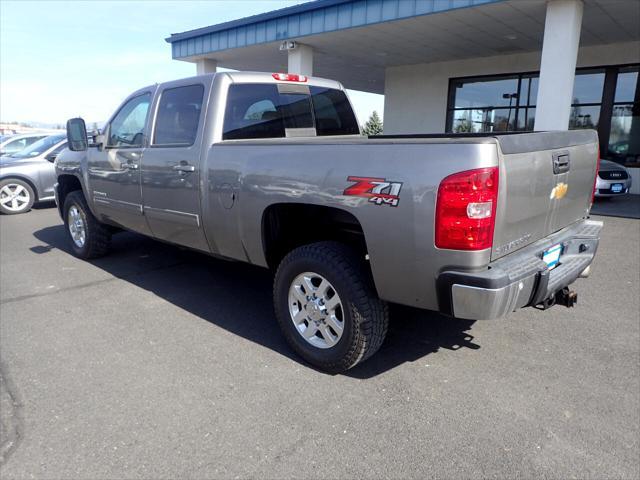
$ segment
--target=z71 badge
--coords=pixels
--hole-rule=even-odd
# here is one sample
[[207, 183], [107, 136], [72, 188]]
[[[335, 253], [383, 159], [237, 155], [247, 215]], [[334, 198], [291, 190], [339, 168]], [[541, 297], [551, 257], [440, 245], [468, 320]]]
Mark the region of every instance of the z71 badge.
[[343, 194], [349, 196], [356, 196], [368, 198], [368, 201], [377, 205], [389, 205], [397, 208], [400, 199], [399, 196], [403, 183], [399, 182], [390, 182], [383, 178], [364, 177], [348, 176], [347, 181], [355, 183], [345, 189]]

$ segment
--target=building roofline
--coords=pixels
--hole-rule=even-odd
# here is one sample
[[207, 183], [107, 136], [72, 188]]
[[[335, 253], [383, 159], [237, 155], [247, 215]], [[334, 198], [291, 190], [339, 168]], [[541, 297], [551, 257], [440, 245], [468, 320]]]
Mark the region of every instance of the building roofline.
[[179, 33], [172, 34], [164, 40], [170, 43], [212, 33], [229, 29], [253, 24], [258, 22], [271, 20], [290, 15], [308, 12], [319, 9], [351, 2], [354, 0], [315, 0], [259, 14], [206, 27], [191, 30]]

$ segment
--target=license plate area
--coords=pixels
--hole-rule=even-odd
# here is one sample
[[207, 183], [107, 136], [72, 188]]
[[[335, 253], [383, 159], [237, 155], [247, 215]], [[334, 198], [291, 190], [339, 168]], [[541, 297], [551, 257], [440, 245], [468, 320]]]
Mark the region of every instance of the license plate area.
[[623, 189], [623, 184], [619, 183], [617, 183], [611, 185], [611, 192], [614, 193], [621, 193]]
[[559, 261], [562, 251], [562, 244], [556, 244], [551, 247], [543, 252], [542, 256], [542, 260], [546, 263], [548, 268], [551, 270], [559, 265]]

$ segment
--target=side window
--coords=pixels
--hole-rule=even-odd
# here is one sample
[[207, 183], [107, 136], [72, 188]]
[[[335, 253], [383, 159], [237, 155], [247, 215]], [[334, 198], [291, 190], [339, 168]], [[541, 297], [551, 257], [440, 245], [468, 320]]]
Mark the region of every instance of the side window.
[[279, 100], [277, 86], [273, 84], [234, 84], [229, 87], [223, 130], [223, 139], [280, 138], [285, 136], [284, 126], [281, 113], [278, 108]]
[[195, 142], [202, 108], [204, 89], [204, 85], [191, 85], [163, 90], [156, 117], [153, 142], [153, 146], [190, 146]]
[[112, 121], [109, 127], [108, 147], [139, 147], [143, 145], [144, 135], [144, 131], [151, 98], [151, 94], [145, 93], [130, 100], [123, 106]]
[[317, 136], [360, 134], [357, 120], [344, 92], [340, 90], [317, 87], [310, 87], [311, 96], [316, 123]]

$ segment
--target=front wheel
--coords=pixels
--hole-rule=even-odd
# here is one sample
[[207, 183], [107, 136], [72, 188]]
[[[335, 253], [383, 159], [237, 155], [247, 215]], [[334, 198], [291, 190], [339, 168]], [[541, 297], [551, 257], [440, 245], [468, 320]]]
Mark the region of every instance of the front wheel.
[[81, 191], [73, 191], [67, 195], [64, 203], [63, 212], [63, 216], [67, 233], [69, 237], [74, 254], [80, 258], [87, 259], [103, 256], [108, 252], [111, 238], [111, 233], [108, 227], [97, 220], [91, 212]]
[[367, 359], [379, 349], [385, 338], [388, 322], [388, 309], [386, 303], [378, 298], [368, 271], [356, 254], [345, 245], [335, 242], [320, 242], [295, 249], [283, 259], [276, 274], [274, 286], [274, 304], [278, 321], [287, 341], [298, 354], [311, 364], [323, 370], [335, 373], [344, 371]]
[[9, 215], [25, 213], [31, 209], [35, 201], [35, 193], [33, 189], [28, 183], [18, 179], [11, 179], [0, 180], [0, 212]]

